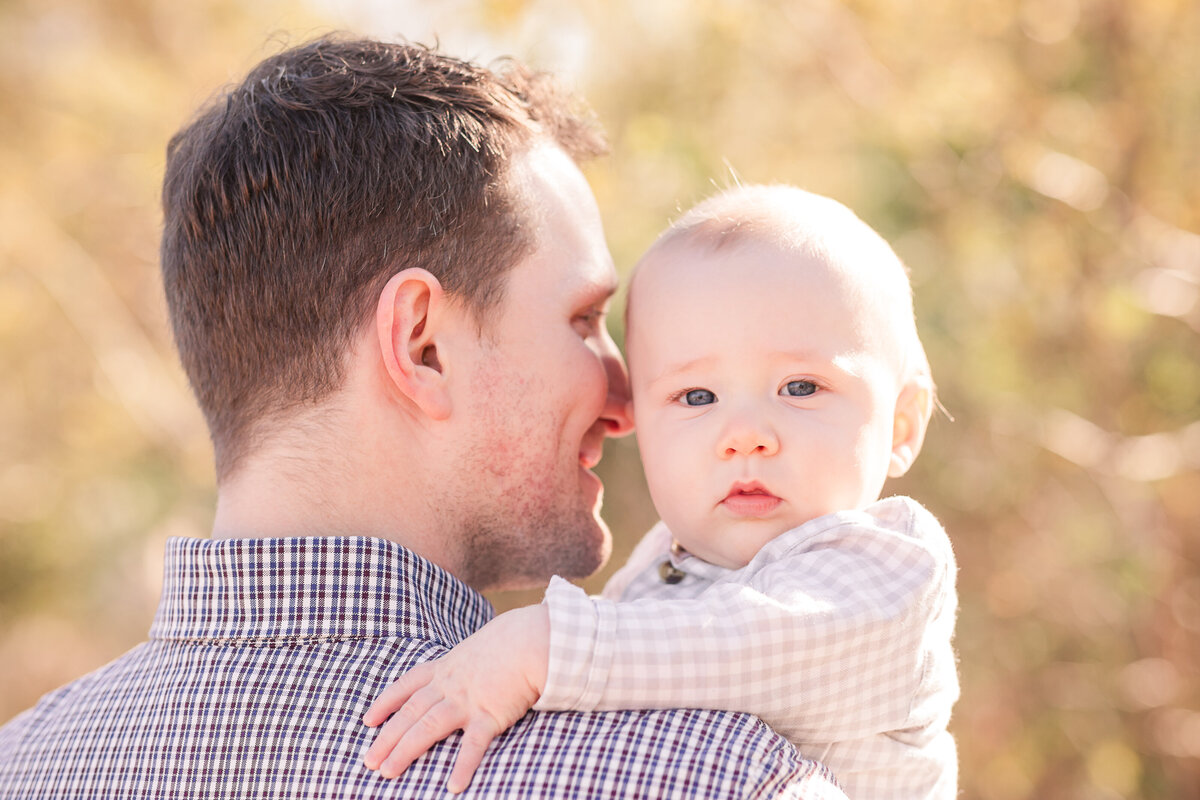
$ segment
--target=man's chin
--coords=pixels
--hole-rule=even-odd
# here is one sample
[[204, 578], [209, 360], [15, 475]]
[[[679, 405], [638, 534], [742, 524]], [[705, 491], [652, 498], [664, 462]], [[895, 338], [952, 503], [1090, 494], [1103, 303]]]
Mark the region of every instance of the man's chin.
[[[544, 587], [554, 575], [573, 580], [582, 580], [594, 574], [608, 562], [612, 552], [612, 536], [607, 524], [597, 516], [589, 520], [589, 524], [572, 526], [576, 533], [573, 547], [557, 547], [547, 551], [548, 555], [552, 553], [554, 558], [545, 560], [546, 573], [535, 584]], [[565, 526], [559, 530], [570, 529]]]
[[612, 552], [612, 538], [607, 524], [595, 514], [580, 514], [569, 520], [544, 517], [541, 521], [526, 520], [522, 530], [477, 529], [472, 539], [471, 578], [468, 582], [479, 591], [505, 591], [544, 588], [555, 575], [574, 580], [590, 577], [607, 562]]
[[582, 552], [560, 568], [555, 570], [553, 574], [572, 580], [581, 580], [590, 577], [602, 568], [609, 560], [612, 550], [612, 540], [607, 527], [603, 526], [599, 529], [594, 547], [586, 552]]

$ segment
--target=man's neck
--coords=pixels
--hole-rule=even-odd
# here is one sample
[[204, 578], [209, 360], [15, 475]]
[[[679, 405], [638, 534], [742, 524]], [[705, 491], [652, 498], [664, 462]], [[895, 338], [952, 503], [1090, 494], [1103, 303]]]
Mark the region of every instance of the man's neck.
[[256, 466], [241, 467], [236, 474], [223, 481], [219, 487], [212, 538], [269, 538], [341, 535], [367, 535], [356, 522], [345, 518], [337, 509], [340, 504], [333, 501], [331, 487], [274, 469]]
[[440, 470], [457, 468], [454, 458], [428, 430], [422, 417], [389, 389], [388, 376], [372, 347], [376, 332], [369, 329], [349, 355], [346, 383], [328, 400], [273, 424], [231, 473], [219, 481], [213, 538], [267, 538], [313, 536], [367, 536], [393, 541], [460, 577], [464, 571], [462, 520], [435, 500], [446, 476]]
[[451, 549], [458, 538], [448, 535], [447, 526], [452, 522], [428, 507], [423, 498], [429, 497], [425, 471], [397, 466], [428, 463], [410, 449], [415, 446], [408, 436], [387, 437], [387, 432], [371, 425], [339, 424], [343, 421], [370, 418], [356, 413], [326, 414], [320, 426], [294, 425], [270, 438], [219, 482], [217, 504], [212, 533], [213, 538], [268, 538], [326, 536], [366, 536], [392, 540], [457, 575], [457, 553]]
[[306, 462], [277, 454], [259, 457], [242, 466], [218, 486], [218, 498], [212, 533], [213, 538], [273, 538], [327, 536], [362, 536], [386, 539], [401, 545], [454, 574], [460, 573], [457, 555], [450, 547], [457, 540], [443, 532], [447, 521], [434, 519], [418, 501], [423, 492], [398, 480], [385, 484], [368, 478], [374, 473], [366, 467], [352, 475], [316, 462]]

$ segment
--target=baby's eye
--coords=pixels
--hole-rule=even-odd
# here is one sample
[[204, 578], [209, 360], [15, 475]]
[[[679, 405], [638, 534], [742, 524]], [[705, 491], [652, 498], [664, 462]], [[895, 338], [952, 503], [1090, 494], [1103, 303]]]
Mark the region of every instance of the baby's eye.
[[688, 406], [701, 406], [715, 403], [717, 399], [714, 393], [705, 389], [691, 389], [681, 393], [678, 399]]
[[817, 385], [811, 381], [805, 380], [795, 380], [787, 382], [779, 393], [784, 396], [801, 397], [805, 397], [815, 394], [818, 389]]

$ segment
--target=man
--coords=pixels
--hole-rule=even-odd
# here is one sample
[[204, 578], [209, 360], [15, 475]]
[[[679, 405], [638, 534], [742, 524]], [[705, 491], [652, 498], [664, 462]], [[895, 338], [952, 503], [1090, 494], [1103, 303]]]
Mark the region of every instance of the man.
[[[545, 80], [517, 68], [502, 76], [416, 46], [325, 38], [271, 57], [176, 136], [168, 148], [162, 264], [169, 309], [183, 363], [210, 427], [216, 456], [218, 500], [212, 540], [173, 540], [168, 544], [162, 600], [147, 643], [50, 696], [0, 731], [0, 797], [419, 797], [443, 795], [454, 749], [450, 739], [393, 782], [365, 769], [360, 759], [373, 734], [359, 721], [370, 700], [401, 671], [443, 653], [493, 614], [478, 591], [588, 575], [608, 556], [609, 535], [598, 515], [601, 485], [592, 473], [606, 436], [629, 432], [625, 368], [603, 322], [616, 281], [593, 198], [573, 160], [599, 152], [602, 142]], [[804, 759], [755, 718], [713, 712], [530, 714], [491, 747], [469, 792], [498, 797], [841, 797], [824, 768]]]

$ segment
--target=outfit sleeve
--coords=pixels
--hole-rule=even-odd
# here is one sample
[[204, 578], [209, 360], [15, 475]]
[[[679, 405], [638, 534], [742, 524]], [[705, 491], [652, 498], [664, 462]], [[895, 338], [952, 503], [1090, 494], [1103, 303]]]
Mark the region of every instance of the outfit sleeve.
[[564, 581], [555, 581], [547, 592], [551, 623], [551, 653], [546, 690], [537, 708], [568, 710], [609, 710], [629, 708], [701, 707], [754, 713], [792, 740], [829, 741], [852, 739], [926, 723], [911, 716], [926, 704], [920, 701], [936, 638], [950, 639], [943, 620], [953, 616], [954, 566], [948, 540], [932, 515], [913, 515], [907, 507], [899, 519], [881, 519], [858, 512], [831, 516], [820, 526], [804, 526], [769, 558], [760, 557], [688, 599], [645, 598], [619, 603], [591, 597]]

